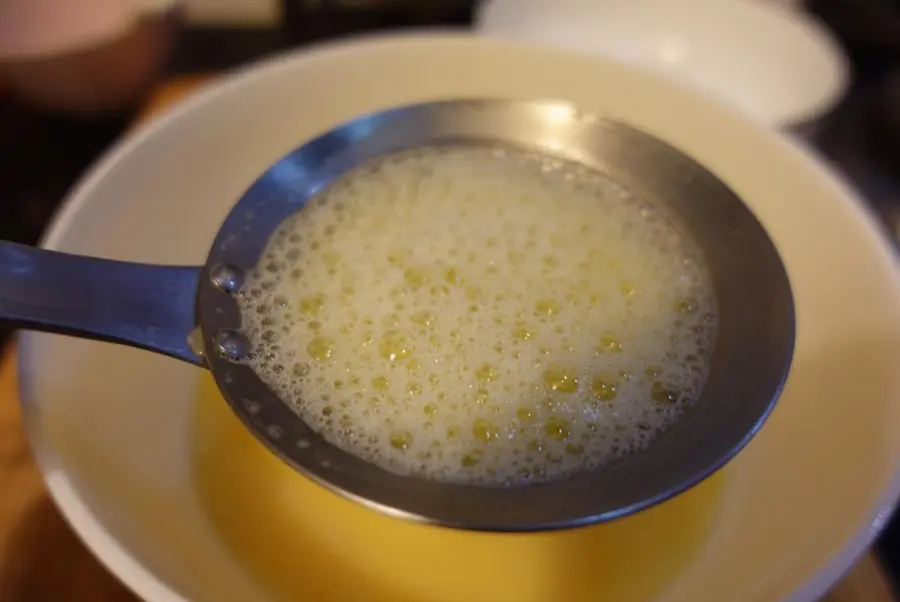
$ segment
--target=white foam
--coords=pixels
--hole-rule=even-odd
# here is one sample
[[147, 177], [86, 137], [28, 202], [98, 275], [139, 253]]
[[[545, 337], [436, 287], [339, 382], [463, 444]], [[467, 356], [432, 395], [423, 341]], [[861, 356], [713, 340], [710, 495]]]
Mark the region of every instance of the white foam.
[[460, 146], [408, 151], [368, 163], [342, 178], [279, 228], [241, 294], [244, 329], [256, 346], [251, 364], [261, 377], [317, 431], [349, 452], [396, 472], [455, 482], [515, 483], [549, 479], [591, 468], [646, 445], [681, 414], [702, 389], [715, 333], [715, 302], [701, 258], [658, 208], [634, 197], [603, 176], [579, 167], [513, 150]]

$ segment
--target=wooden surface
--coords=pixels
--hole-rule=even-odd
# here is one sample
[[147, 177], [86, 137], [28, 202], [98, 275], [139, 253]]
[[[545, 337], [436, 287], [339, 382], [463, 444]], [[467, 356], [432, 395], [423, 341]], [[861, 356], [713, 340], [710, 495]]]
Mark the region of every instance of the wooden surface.
[[[39, 475], [31, 459], [20, 421], [16, 380], [15, 349], [12, 345], [0, 359], [0, 602], [136, 602], [136, 598], [100, 565], [80, 542], [56, 510], [46, 493]], [[868, 553], [851, 573], [825, 598], [822, 602], [895, 602], [877, 560]], [[148, 118], [188, 94], [205, 81], [206, 77], [189, 77], [166, 83], [150, 100], [142, 113], [142, 118]]]

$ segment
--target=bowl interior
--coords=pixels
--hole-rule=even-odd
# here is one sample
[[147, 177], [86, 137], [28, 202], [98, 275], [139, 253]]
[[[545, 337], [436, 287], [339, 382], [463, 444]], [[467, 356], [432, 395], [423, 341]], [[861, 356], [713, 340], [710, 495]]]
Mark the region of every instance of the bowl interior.
[[[748, 204], [772, 238], [790, 274], [799, 325], [792, 371], [778, 407], [754, 441], [725, 468], [721, 494], [705, 514], [711, 524], [657, 599], [810, 600], [822, 594], [868, 544], [897, 495], [900, 413], [894, 401], [900, 389], [900, 290], [889, 249], [852, 196], [809, 157], [719, 105], [648, 74], [600, 60], [511, 43], [453, 35], [416, 35], [345, 43], [278, 60], [240, 74], [191, 101], [119, 146], [76, 190], [48, 237], [47, 246], [77, 253], [161, 263], [201, 263], [222, 220], [242, 193], [272, 162], [306, 140], [354, 116], [392, 106], [455, 97], [563, 98], [589, 110], [633, 125], [675, 145], [704, 164]], [[51, 492], [67, 518], [101, 560], [141, 596], [154, 602], [267, 599], [242, 565], [231, 558], [198, 493], [190, 462], [191, 420], [199, 375], [192, 367], [137, 351], [47, 335], [23, 334], [21, 342], [21, 378], [26, 427]], [[263, 490], [253, 481], [241, 481], [243, 491], [256, 505], [232, 510], [230, 524], [249, 524], [263, 518], [273, 500], [289, 503], [320, 531], [343, 541], [390, 540], [395, 530], [360, 532], [319, 511], [307, 516], [293, 490]], [[541, 586], [549, 573], [524, 571], [536, 601], [553, 599]], [[572, 546], [538, 545], [535, 560], [559, 557]], [[369, 83], [374, 72], [382, 79], [377, 87]], [[399, 588], [413, 583], [395, 576]], [[599, 575], [589, 562], [585, 575]]]

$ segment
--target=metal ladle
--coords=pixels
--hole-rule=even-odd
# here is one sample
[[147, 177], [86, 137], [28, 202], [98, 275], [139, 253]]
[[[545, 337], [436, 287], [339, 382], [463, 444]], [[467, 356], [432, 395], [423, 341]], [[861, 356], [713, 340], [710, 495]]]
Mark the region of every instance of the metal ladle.
[[[350, 121], [307, 143], [275, 163], [249, 188], [224, 221], [203, 267], [153, 266], [77, 256], [0, 242], [0, 319], [11, 327], [59, 333], [138, 347], [209, 368], [229, 405], [256, 437], [296, 470], [346, 496], [393, 515], [455, 528], [504, 531], [526, 531], [571, 527], [609, 520], [649, 507], [701, 481], [732, 458], [760, 428], [779, 395], [791, 362], [794, 338], [794, 310], [789, 280], [775, 247], [754, 215], [727, 186], [695, 161], [660, 140], [622, 124], [594, 118], [563, 102], [498, 100], [433, 102], [388, 110]], [[336, 447], [317, 434], [240, 359], [249, 351], [236, 300], [244, 274], [255, 266], [274, 229], [328, 183], [367, 159], [408, 148], [449, 142], [511, 145], [573, 161], [605, 174], [635, 194], [668, 207], [705, 255], [718, 303], [719, 323], [708, 382], [692, 407], [647, 448], [585, 474], [523, 487], [493, 487], [450, 484], [390, 473]], [[201, 346], [188, 343], [191, 332], [200, 332]], [[209, 350], [203, 357], [194, 348]]]

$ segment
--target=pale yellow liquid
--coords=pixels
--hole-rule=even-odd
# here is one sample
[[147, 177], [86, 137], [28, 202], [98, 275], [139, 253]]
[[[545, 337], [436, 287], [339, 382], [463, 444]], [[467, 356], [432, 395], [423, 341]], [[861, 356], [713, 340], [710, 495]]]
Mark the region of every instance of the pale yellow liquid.
[[197, 401], [193, 435], [193, 474], [201, 502], [223, 544], [251, 575], [276, 601], [331, 602], [564, 602], [592, 601], [639, 602], [653, 599], [696, 559], [712, 529], [726, 474], [721, 472], [685, 493], [642, 513], [608, 524], [568, 531], [540, 534], [480, 534], [427, 527], [384, 516], [341, 498], [299, 475], [256, 441], [229, 409], [210, 379], [204, 376]]

